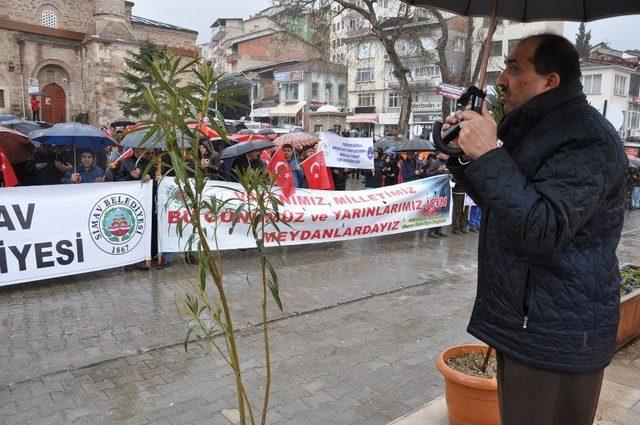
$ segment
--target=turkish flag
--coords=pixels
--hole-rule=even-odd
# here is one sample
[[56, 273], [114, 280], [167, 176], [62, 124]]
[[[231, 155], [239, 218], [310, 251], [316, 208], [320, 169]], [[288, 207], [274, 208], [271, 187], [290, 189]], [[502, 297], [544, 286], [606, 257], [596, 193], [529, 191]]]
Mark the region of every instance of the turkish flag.
[[294, 181], [292, 171], [286, 158], [280, 146], [273, 155], [268, 165], [268, 170], [272, 176], [275, 176], [277, 185], [281, 188], [284, 195], [288, 197], [295, 192]]
[[268, 152], [268, 150], [263, 150], [261, 153], [260, 157], [265, 164], [269, 164], [271, 158]]
[[330, 170], [326, 166], [324, 156], [322, 151], [318, 151], [300, 164], [304, 172], [310, 189], [330, 190], [334, 190], [334, 185]]
[[0, 171], [2, 172], [4, 184], [5, 187], [9, 187], [16, 186], [19, 182], [17, 178], [10, 162], [3, 148], [0, 146]]

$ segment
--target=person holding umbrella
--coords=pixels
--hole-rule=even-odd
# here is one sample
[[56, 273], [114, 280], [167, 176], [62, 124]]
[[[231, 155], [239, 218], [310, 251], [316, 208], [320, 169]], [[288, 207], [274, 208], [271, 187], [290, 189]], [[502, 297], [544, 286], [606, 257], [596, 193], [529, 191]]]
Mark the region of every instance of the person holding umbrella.
[[61, 182], [64, 183], [98, 183], [104, 181], [104, 172], [102, 168], [95, 165], [95, 157], [93, 151], [87, 150], [80, 151], [80, 167], [74, 172], [70, 169], [63, 178]]
[[455, 142], [464, 152], [464, 156], [450, 157], [447, 166], [483, 212], [478, 251], [478, 287], [468, 332], [496, 349], [498, 366], [497, 377], [502, 425], [556, 424], [592, 425], [605, 368], [612, 359], [619, 316], [619, 270], [616, 254], [624, 219], [624, 196], [627, 162], [618, 133], [599, 112], [588, 104], [581, 85], [578, 53], [571, 42], [556, 34], [539, 34], [522, 39], [507, 56], [504, 69], [497, 81], [506, 114], [498, 127], [484, 103], [482, 113], [466, 110], [448, 118], [444, 130], [459, 122], [460, 132]]

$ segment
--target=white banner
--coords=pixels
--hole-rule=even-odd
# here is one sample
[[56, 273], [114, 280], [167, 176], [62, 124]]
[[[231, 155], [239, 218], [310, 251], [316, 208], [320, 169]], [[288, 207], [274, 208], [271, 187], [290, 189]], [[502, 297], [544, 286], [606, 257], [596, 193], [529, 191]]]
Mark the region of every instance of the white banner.
[[150, 258], [152, 203], [152, 186], [150, 182], [143, 185], [138, 181], [126, 182], [78, 184], [5, 188], [0, 189], [0, 286], [70, 275], [122, 266]]
[[[279, 209], [281, 225], [277, 229], [267, 226], [265, 237], [265, 246], [309, 244], [389, 235], [451, 224], [451, 199], [449, 175], [443, 175], [382, 188], [356, 191], [328, 191], [299, 189], [289, 198], [279, 197], [284, 204]], [[207, 230], [211, 250], [216, 246], [221, 250], [255, 247], [255, 240], [248, 235], [248, 215], [241, 212], [235, 230], [230, 234], [239, 200], [245, 197], [239, 184], [213, 181], [205, 187], [206, 194], [202, 199], [209, 199], [213, 196], [220, 200], [230, 200], [217, 220], [213, 214], [203, 212], [202, 221], [210, 226]], [[158, 189], [158, 238], [159, 250], [163, 252], [180, 252], [188, 250], [187, 240], [191, 234], [188, 211], [184, 207], [179, 190], [172, 179], [164, 178]], [[182, 228], [182, 237], [178, 236], [179, 222]], [[194, 242], [193, 250], [198, 246]]]
[[327, 167], [358, 169], [373, 169], [374, 148], [373, 147], [373, 138], [346, 138], [332, 132], [320, 132], [319, 135], [321, 148], [324, 154]]

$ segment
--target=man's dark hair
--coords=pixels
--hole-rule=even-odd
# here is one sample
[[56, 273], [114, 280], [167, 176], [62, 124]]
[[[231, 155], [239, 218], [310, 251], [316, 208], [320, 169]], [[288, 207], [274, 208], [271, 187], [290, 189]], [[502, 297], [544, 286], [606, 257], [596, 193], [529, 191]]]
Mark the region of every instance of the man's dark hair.
[[536, 73], [542, 75], [546, 75], [555, 72], [560, 76], [560, 87], [579, 78], [580, 74], [579, 54], [573, 44], [568, 40], [560, 35], [547, 33], [525, 37], [522, 41], [533, 39], [538, 41], [538, 45], [532, 59]]

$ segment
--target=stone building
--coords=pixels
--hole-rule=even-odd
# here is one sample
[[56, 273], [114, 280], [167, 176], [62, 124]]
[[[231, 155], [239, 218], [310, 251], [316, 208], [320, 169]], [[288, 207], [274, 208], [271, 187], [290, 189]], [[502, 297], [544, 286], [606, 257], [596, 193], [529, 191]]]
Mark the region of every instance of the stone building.
[[102, 125], [121, 115], [117, 101], [124, 97], [119, 88], [124, 84], [118, 74], [126, 69], [124, 59], [128, 51], [136, 51], [142, 41], [148, 40], [175, 54], [187, 57], [197, 57], [199, 52], [195, 45], [198, 32], [132, 15], [133, 2], [122, 0], [0, 0], [0, 113], [9, 113], [21, 116], [31, 116], [29, 93], [36, 93], [42, 105], [41, 119], [53, 123], [77, 120]]

